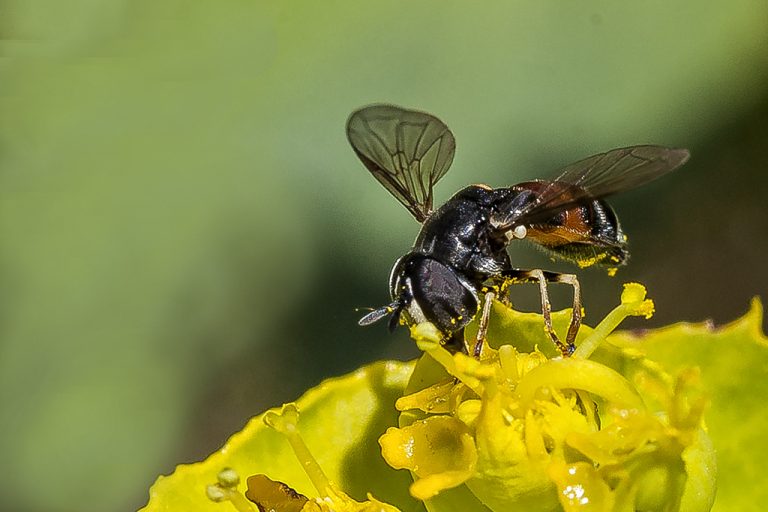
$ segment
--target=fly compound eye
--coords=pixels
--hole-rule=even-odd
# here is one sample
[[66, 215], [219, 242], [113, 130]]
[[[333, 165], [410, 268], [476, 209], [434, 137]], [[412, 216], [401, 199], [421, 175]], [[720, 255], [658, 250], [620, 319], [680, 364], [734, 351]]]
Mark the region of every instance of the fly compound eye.
[[527, 229], [526, 227], [522, 225], [517, 225], [513, 230], [513, 236], [518, 239], [524, 239], [527, 235]]

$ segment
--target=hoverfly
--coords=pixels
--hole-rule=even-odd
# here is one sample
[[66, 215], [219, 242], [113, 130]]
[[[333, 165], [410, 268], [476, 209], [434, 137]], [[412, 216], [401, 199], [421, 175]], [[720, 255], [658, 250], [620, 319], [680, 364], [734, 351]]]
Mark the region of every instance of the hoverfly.
[[[389, 283], [391, 302], [366, 314], [358, 323], [367, 326], [390, 314], [390, 330], [400, 322], [410, 324], [430, 322], [439, 330], [447, 347], [480, 356], [492, 300], [507, 284], [524, 282], [539, 283], [546, 332], [565, 357], [575, 350], [574, 341], [581, 322], [581, 293], [576, 275], [513, 267], [506, 249], [512, 240], [528, 239], [552, 254], [583, 267], [595, 264], [614, 268], [625, 263], [628, 257], [626, 238], [612, 209], [602, 198], [645, 184], [683, 165], [690, 158], [687, 150], [645, 145], [614, 149], [566, 166], [555, 179], [524, 182], [505, 188], [471, 185], [460, 190], [439, 208], [433, 211], [433, 187], [449, 170], [455, 151], [455, 137], [444, 123], [431, 114], [378, 103], [353, 112], [347, 122], [347, 137], [354, 151], [373, 176], [423, 225], [410, 252], [399, 258], [392, 269]], [[572, 316], [564, 343], [552, 329], [547, 283], [566, 283], [574, 288]], [[480, 313], [478, 334], [473, 348], [464, 341], [464, 329]]]

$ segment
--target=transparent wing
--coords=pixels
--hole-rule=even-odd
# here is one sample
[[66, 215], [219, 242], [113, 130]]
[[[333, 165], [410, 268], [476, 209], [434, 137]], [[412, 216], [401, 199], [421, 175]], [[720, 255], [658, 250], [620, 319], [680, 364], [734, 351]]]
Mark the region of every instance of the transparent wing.
[[431, 211], [433, 204], [433, 187], [448, 170], [453, 160], [455, 149], [455, 139], [446, 125], [432, 115], [391, 105], [371, 105], [352, 113], [347, 123], [347, 137], [355, 152], [374, 177], [410, 211], [422, 223]]
[[492, 222], [501, 229], [508, 229], [517, 225], [528, 225], [546, 221], [561, 211], [601, 198], [638, 187], [662, 176], [676, 169], [685, 163], [690, 155], [687, 149], [676, 149], [650, 145], [643, 145], [616, 149], [589, 157], [564, 168], [554, 180], [546, 182], [532, 200], [523, 205], [516, 205], [507, 209], [501, 208]]

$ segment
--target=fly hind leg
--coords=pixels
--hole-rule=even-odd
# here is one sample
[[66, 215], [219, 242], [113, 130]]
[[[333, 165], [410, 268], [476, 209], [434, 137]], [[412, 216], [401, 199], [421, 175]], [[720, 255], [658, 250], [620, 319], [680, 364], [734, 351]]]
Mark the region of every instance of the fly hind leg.
[[[564, 274], [536, 269], [529, 270], [517, 269], [510, 269], [503, 272], [502, 277], [513, 283], [539, 283], [545, 330], [564, 357], [570, 356], [576, 348], [574, 342], [581, 323], [581, 300], [580, 285], [577, 278], [574, 274]], [[551, 306], [548, 295], [547, 283], [560, 283], [572, 285], [574, 291], [573, 306], [571, 320], [566, 337], [565, 344], [560, 340], [552, 327], [551, 314]]]

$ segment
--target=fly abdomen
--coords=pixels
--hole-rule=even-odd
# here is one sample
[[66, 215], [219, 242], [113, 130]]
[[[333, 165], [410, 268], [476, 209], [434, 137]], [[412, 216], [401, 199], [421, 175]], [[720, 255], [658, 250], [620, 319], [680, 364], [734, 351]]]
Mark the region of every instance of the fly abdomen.
[[617, 217], [609, 205], [603, 200], [594, 200], [586, 204], [564, 210], [553, 216], [551, 220], [530, 226], [527, 231], [528, 238], [555, 255], [575, 263], [581, 267], [587, 267], [595, 264], [613, 267], [624, 264], [629, 259], [625, 236], [621, 230]]

